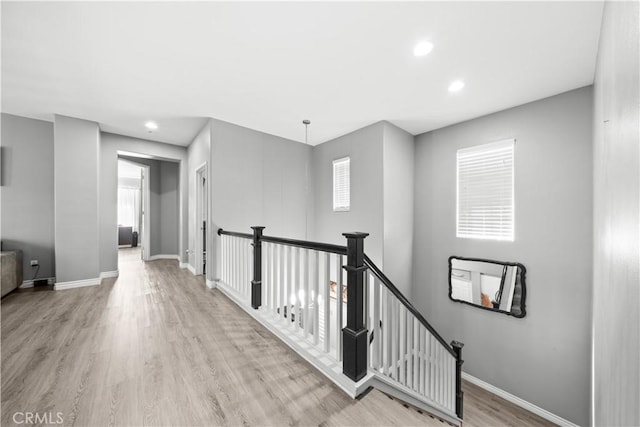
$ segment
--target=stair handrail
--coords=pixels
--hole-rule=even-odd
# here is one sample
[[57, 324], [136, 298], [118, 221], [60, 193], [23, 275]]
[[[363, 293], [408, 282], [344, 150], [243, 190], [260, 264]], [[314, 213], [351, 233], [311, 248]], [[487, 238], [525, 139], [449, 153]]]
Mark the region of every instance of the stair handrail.
[[[260, 240], [263, 242], [293, 246], [297, 247], [342, 255], [347, 255], [347, 250], [346, 246], [331, 244], [322, 242], [318, 242], [294, 239], [277, 237], [273, 236], [262, 235]], [[253, 239], [253, 234], [229, 231], [219, 228], [217, 233], [220, 235], [226, 235], [249, 239]]]
[[365, 253], [365, 264], [382, 283], [417, 319], [440, 343], [453, 357], [456, 357], [456, 353], [452, 346], [448, 344], [423, 316], [407, 299], [402, 293], [391, 281], [375, 264]]
[[226, 235], [234, 237], [244, 238], [249, 239], [253, 239], [253, 234], [249, 233], [246, 233], [236, 232], [224, 230], [220, 227], [217, 232], [218, 235]]

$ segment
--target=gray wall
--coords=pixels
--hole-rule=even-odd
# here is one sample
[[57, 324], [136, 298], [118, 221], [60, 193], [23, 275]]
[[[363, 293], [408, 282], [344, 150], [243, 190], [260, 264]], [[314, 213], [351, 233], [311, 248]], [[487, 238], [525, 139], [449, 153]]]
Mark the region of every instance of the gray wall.
[[100, 274], [100, 257], [99, 222], [100, 218], [98, 194], [99, 184], [99, 155], [100, 135], [97, 123], [74, 118], [56, 115], [54, 125], [54, 152], [55, 224], [55, 259], [56, 283], [98, 278]]
[[[265, 234], [303, 239], [308, 235], [307, 228], [312, 222], [311, 216], [307, 221], [307, 213], [312, 216], [312, 209], [307, 209], [304, 202], [307, 188], [313, 194], [311, 186], [306, 186], [305, 167], [310, 163], [311, 147], [296, 142], [217, 120], [211, 118], [211, 160], [209, 164], [211, 180], [210, 184], [211, 204], [211, 231], [220, 228], [243, 232], [251, 232], [250, 227], [254, 225], [262, 225], [266, 227]], [[216, 254], [219, 243], [216, 238]]]
[[158, 235], [160, 243], [157, 253], [152, 250], [151, 254], [178, 255], [179, 251], [178, 242], [179, 220], [179, 164], [175, 162], [159, 161], [160, 195], [159, 209], [160, 215], [160, 232]]
[[[188, 233], [187, 219], [187, 149], [184, 147], [144, 140], [108, 133], [101, 133], [100, 155], [101, 171], [100, 193], [101, 219], [100, 226], [101, 244], [100, 248], [101, 258], [101, 271], [105, 272], [117, 270], [118, 261], [117, 246], [117, 168], [118, 150], [149, 155], [161, 160], [178, 160], [178, 186], [179, 190], [178, 201], [179, 206], [178, 223], [178, 251], [171, 254], [179, 253], [185, 263]], [[156, 226], [152, 220], [151, 229], [151, 237], [161, 235], [165, 232], [160, 225]], [[162, 242], [151, 242], [150, 254], [160, 254], [162, 249]], [[150, 201], [152, 210], [160, 210], [160, 201], [152, 197]], [[158, 169], [157, 177], [151, 170], [150, 186], [156, 182], [160, 183], [160, 174]], [[160, 194], [160, 184], [157, 185], [156, 194]], [[139, 163], [143, 163], [142, 159], [136, 159]]]
[[384, 208], [383, 225], [384, 229], [383, 260], [385, 273], [406, 296], [410, 295], [412, 283], [412, 269], [414, 196], [414, 167], [415, 145], [414, 136], [388, 122], [384, 122], [383, 155], [383, 198]]
[[[365, 251], [378, 266], [382, 268], [384, 231], [383, 216], [383, 142], [385, 123], [379, 122], [314, 147], [313, 152], [314, 199], [315, 225], [312, 239], [345, 246], [346, 240], [341, 233], [358, 231], [370, 233], [364, 242]], [[351, 196], [351, 207], [349, 212], [333, 212], [333, 160], [350, 156]]]
[[640, 264], [639, 231], [640, 181], [639, 65], [640, 37], [639, 6], [637, 2], [605, 2], [594, 89], [594, 235], [593, 340], [594, 368], [593, 425], [640, 425]]
[[[587, 87], [417, 136], [416, 152], [414, 274], [413, 301], [445, 338], [465, 342], [463, 371], [577, 424], [584, 425], [589, 421], [592, 212], [592, 89]], [[456, 238], [456, 149], [499, 140], [515, 136], [515, 242], [501, 242]], [[517, 319], [448, 300], [448, 257], [452, 255], [521, 262], [527, 269], [527, 317]]]
[[23, 253], [23, 264], [24, 280], [31, 280], [36, 270], [30, 266], [30, 259], [38, 259], [40, 266], [38, 278], [55, 277], [54, 258], [54, 173], [53, 165], [54, 135], [52, 123], [5, 114], [2, 114], [2, 129], [1, 142], [2, 146], [1, 209], [1, 236], [4, 250], [21, 249]]

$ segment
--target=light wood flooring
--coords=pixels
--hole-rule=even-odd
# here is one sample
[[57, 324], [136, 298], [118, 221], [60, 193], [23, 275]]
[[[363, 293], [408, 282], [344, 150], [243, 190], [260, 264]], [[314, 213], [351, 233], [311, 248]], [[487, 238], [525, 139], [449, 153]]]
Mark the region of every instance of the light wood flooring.
[[[49, 414], [54, 423], [59, 411], [66, 425], [87, 426], [185, 425], [404, 425], [447, 426], [443, 422], [374, 390], [359, 400], [352, 400], [310, 365], [218, 291], [206, 289], [203, 279], [178, 268], [176, 261], [163, 260], [141, 263], [137, 249], [120, 250], [120, 278], [104, 280], [100, 286], [60, 291], [17, 291], [1, 300], [1, 424], [6, 427], [24, 419], [21, 415], [14, 419], [15, 412]], [[544, 426], [548, 422], [470, 384], [465, 383], [465, 426], [503, 425]]]

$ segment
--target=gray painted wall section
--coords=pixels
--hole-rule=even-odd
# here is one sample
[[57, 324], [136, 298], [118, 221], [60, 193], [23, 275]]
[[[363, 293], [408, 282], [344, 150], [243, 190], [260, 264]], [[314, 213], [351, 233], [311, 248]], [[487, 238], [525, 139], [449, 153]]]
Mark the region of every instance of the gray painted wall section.
[[100, 135], [97, 123], [74, 118], [56, 115], [54, 125], [54, 177], [55, 199], [55, 257], [56, 283], [99, 278], [100, 270], [99, 195], [99, 155]]
[[[178, 252], [181, 256], [182, 262], [186, 262], [186, 254], [188, 231], [186, 217], [187, 219], [187, 149], [184, 147], [144, 140], [108, 133], [102, 133], [100, 149], [101, 177], [100, 187], [101, 219], [100, 226], [101, 244], [100, 248], [101, 260], [101, 267], [103, 272], [116, 270], [118, 265], [117, 242], [117, 168], [118, 150], [149, 155], [159, 159], [169, 159], [178, 161], [179, 179], [179, 190], [178, 200], [179, 205], [178, 226]], [[160, 254], [162, 249], [161, 242], [151, 242], [150, 254]], [[152, 222], [152, 236], [161, 234], [160, 227], [155, 228]], [[151, 171], [150, 185], [159, 180], [159, 175], [154, 179]], [[156, 205], [151, 207], [152, 210], [160, 210], [160, 202]], [[141, 163], [145, 159], [135, 159]], [[156, 194], [160, 194], [159, 184]], [[149, 201], [154, 204], [154, 197]]]
[[383, 156], [383, 189], [384, 209], [383, 224], [384, 230], [383, 261], [385, 269], [385, 273], [405, 296], [410, 297], [412, 281], [412, 267], [414, 207], [414, 167], [415, 147], [414, 136], [390, 123], [384, 121]]
[[[305, 170], [310, 163], [311, 147], [292, 141], [211, 118], [211, 159], [210, 163], [211, 225], [211, 230], [224, 229], [243, 232], [251, 232], [250, 227], [254, 225], [266, 226], [265, 234], [303, 239], [308, 235], [307, 228], [312, 222], [311, 216], [307, 221], [307, 213], [312, 216], [311, 199], [305, 207], [306, 193], [307, 189], [313, 195], [310, 178], [307, 182]], [[216, 236], [216, 252], [219, 253], [219, 240]]]
[[53, 167], [54, 131], [52, 123], [15, 116], [3, 113], [1, 142], [2, 150], [1, 222], [3, 250], [19, 249], [23, 251], [23, 272], [24, 280], [32, 280], [36, 270], [30, 266], [30, 260], [35, 259], [39, 261], [40, 267], [37, 278], [55, 277], [54, 238], [54, 171]]
[[637, 2], [605, 2], [594, 89], [594, 241], [593, 335], [593, 425], [640, 425], [640, 250], [639, 246], [640, 228], [640, 148], [639, 95], [640, 7]]
[[[577, 424], [584, 425], [589, 422], [589, 407], [592, 228], [592, 89], [587, 87], [418, 136], [416, 148], [416, 171], [414, 269], [413, 301], [438, 331], [448, 340], [454, 339], [464, 342], [464, 370], [474, 376]], [[456, 149], [499, 140], [516, 137], [515, 173], [515, 241], [510, 243], [456, 238]], [[527, 316], [522, 320], [453, 302], [448, 299], [448, 258], [452, 255], [521, 262], [527, 267]]]
[[179, 251], [179, 247], [178, 243], [179, 237], [179, 164], [175, 162], [159, 161], [160, 196], [159, 205], [160, 219], [159, 248], [157, 254], [170, 255], [178, 255]]
[[[383, 213], [384, 209], [383, 196], [383, 143], [385, 122], [379, 122], [314, 147], [313, 151], [314, 197], [315, 226], [312, 239], [336, 244], [345, 245], [346, 240], [341, 233], [358, 231], [370, 233], [364, 242], [365, 251], [379, 267], [383, 267], [383, 253], [384, 231]], [[347, 212], [333, 212], [333, 160], [350, 156], [351, 194], [351, 209]]]

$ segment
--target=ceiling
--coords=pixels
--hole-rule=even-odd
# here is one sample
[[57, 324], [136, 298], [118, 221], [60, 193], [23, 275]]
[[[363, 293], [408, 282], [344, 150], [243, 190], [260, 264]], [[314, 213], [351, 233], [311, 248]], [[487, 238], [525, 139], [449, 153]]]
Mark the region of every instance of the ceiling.
[[[353, 2], [240, 2], [236, 3], [174, 2], [2, 2], [2, 112], [52, 121], [54, 113], [97, 121], [105, 131], [187, 146], [209, 116], [293, 140], [304, 141], [303, 119], [310, 119], [309, 143], [317, 144], [381, 120], [388, 120], [414, 135], [591, 84], [593, 80], [603, 2]], [[435, 46], [429, 55], [415, 58], [412, 48], [421, 40], [430, 40]], [[466, 85], [458, 94], [446, 90], [454, 79], [463, 79]], [[146, 120], [155, 120], [160, 127], [151, 134], [143, 127]]]

